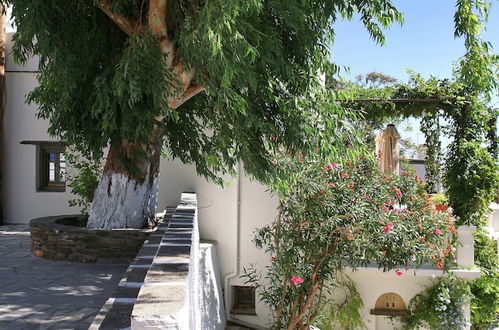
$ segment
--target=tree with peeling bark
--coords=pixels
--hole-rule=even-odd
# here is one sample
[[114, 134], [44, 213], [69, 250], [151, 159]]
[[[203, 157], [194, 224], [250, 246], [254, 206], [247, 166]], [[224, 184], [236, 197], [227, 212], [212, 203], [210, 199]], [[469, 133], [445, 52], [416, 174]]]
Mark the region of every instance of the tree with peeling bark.
[[92, 206], [88, 226], [94, 228], [142, 227], [145, 219], [154, 216], [157, 201], [159, 161], [162, 151], [187, 163], [194, 163], [198, 173], [219, 182], [221, 174], [234, 172], [234, 166], [241, 160], [247, 173], [263, 179], [273, 168], [269, 151], [282, 145], [292, 153], [309, 151], [318, 148], [325, 153], [339, 150], [345, 145], [339, 138], [339, 131], [346, 129], [350, 115], [329, 102], [333, 95], [319, 89], [318, 71], [329, 75], [337, 68], [329, 62], [329, 45], [333, 37], [332, 23], [339, 17], [351, 18], [356, 11], [375, 40], [382, 42], [381, 28], [403, 19], [389, 0], [313, 1], [216, 0], [212, 1], [188, 0], [106, 0], [90, 1], [40, 0], [11, 0], [12, 13], [16, 27], [14, 54], [23, 61], [34, 55], [40, 57], [39, 86], [28, 95], [28, 100], [39, 104], [39, 117], [50, 120], [50, 132], [70, 144], [75, 144], [84, 152], [99, 156], [107, 145], [109, 151]]
[[[333, 23], [339, 18], [351, 19], [357, 13], [374, 41], [384, 43], [381, 28], [403, 19], [390, 0], [289, 1], [269, 0], [86, 0], [76, 1], [54, 0], [2, 0], [12, 5], [12, 14], [16, 26], [14, 55], [22, 61], [33, 55], [40, 57], [39, 86], [29, 94], [28, 100], [39, 105], [39, 117], [50, 120], [50, 133], [79, 148], [84, 153], [99, 157], [108, 146], [108, 156], [92, 205], [88, 226], [94, 228], [142, 227], [145, 219], [155, 216], [159, 180], [159, 159], [162, 151], [187, 163], [194, 163], [199, 174], [218, 182], [223, 173], [233, 173], [235, 164], [242, 161], [247, 172], [262, 180], [273, 170], [270, 153], [277, 148], [285, 147], [290, 153], [307, 152], [319, 148], [322, 155], [341, 151], [347, 122], [356, 117], [331, 101], [335, 93], [320, 90], [318, 71], [330, 77], [338, 68], [330, 62], [329, 48], [334, 36]], [[465, 8], [457, 13], [457, 18], [470, 16], [469, 10], [482, 3], [469, 0], [458, 0]], [[456, 24], [466, 25], [466, 20], [456, 20]]]

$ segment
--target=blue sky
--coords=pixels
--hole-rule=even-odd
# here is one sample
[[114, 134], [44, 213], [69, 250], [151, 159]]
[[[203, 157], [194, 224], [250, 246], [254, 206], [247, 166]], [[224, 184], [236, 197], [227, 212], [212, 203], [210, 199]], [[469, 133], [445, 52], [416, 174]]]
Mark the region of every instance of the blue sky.
[[[404, 13], [405, 22], [402, 26], [396, 25], [385, 31], [386, 41], [384, 46], [380, 46], [370, 39], [365, 29], [355, 16], [352, 21], [342, 21], [335, 24], [336, 39], [332, 49], [332, 60], [337, 64], [350, 67], [351, 71], [350, 75], [342, 74], [347, 77], [352, 78], [361, 73], [367, 73], [375, 71], [387, 74], [403, 81], [407, 80], [406, 68], [410, 68], [426, 77], [432, 75], [442, 78], [451, 77], [453, 64], [465, 52], [463, 40], [454, 38], [453, 31], [454, 27], [453, 18], [455, 7], [455, 1], [445, 0], [393, 0], [394, 4], [398, 10]], [[499, 49], [499, 0], [492, 5], [485, 38]]]
[[[384, 33], [386, 38], [384, 46], [377, 45], [369, 36], [366, 30], [356, 16], [350, 21], [340, 21], [334, 25], [336, 36], [332, 49], [332, 61], [339, 65], [350, 67], [350, 73], [342, 72], [341, 76], [352, 80], [357, 74], [365, 74], [374, 71], [390, 75], [401, 81], [407, 81], [408, 77], [405, 69], [411, 69], [427, 78], [433, 75], [439, 78], [451, 78], [454, 63], [465, 53], [464, 40], [454, 38], [454, 25], [453, 18], [455, 10], [455, 0], [393, 0], [395, 7], [404, 14], [404, 22], [402, 26], [394, 25]], [[492, 51], [499, 52], [499, 1], [495, 1], [491, 8], [484, 38], [495, 46]], [[409, 120], [398, 126], [399, 132], [403, 138], [408, 138], [417, 144], [424, 143], [424, 136], [419, 130], [419, 124], [414, 120]], [[413, 131], [405, 131], [406, 125], [413, 126]], [[443, 137], [442, 141], [445, 146], [449, 141]], [[493, 103], [498, 104], [496, 96]]]

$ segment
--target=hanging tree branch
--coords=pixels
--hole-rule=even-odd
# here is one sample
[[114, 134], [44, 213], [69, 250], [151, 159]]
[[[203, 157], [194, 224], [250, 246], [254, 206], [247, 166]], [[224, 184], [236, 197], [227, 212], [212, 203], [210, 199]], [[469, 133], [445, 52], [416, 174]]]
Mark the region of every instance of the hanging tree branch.
[[168, 36], [167, 25], [166, 21], [167, 11], [167, 1], [155, 0], [150, 0], [149, 4], [148, 21], [148, 27], [150, 31], [154, 33], [157, 37], [159, 42], [160, 47], [163, 53], [167, 55], [166, 64], [167, 67], [172, 67], [174, 61], [175, 53], [175, 47], [173, 43]]
[[115, 12], [111, 8], [111, 4], [109, 0], [98, 0], [97, 3], [102, 10], [112, 21], [118, 25], [123, 32], [130, 36], [136, 31], [137, 23]]
[[[174, 75], [180, 84], [181, 88], [177, 95], [168, 97], [167, 104], [172, 109], [176, 109], [191, 98], [204, 90], [204, 86], [193, 84], [194, 78], [194, 71], [179, 61], [174, 42], [169, 38], [167, 26], [167, 1], [163, 0], [150, 0], [148, 14], [148, 29], [156, 35], [161, 50], [166, 56], [165, 67], [171, 69]], [[110, 0], [98, 0], [97, 3], [103, 12], [124, 32], [130, 36], [134, 33], [142, 30], [142, 25], [112, 10], [112, 6]], [[159, 121], [164, 118], [160, 116], [155, 119]]]
[[203, 91], [204, 91], [204, 87], [202, 86], [197, 85], [197, 86], [190, 87], [184, 91], [184, 92], [181, 97], [174, 100], [173, 99], [168, 101], [168, 104], [170, 108], [175, 109], [179, 107], [181, 105], [189, 100], [189, 99]]
[[[181, 93], [178, 95], [168, 97], [168, 105], [171, 109], [175, 109], [179, 107], [188, 100], [199, 93], [204, 90], [204, 87], [199, 85], [191, 86], [194, 76], [194, 72], [192, 69], [188, 68], [179, 61], [176, 52], [176, 48], [173, 42], [169, 37], [167, 27], [167, 1], [161, 0], [150, 0], [149, 4], [148, 21], [148, 28], [157, 36], [160, 47], [163, 53], [167, 55], [165, 66], [172, 69], [175, 77], [177, 78], [181, 86]], [[162, 120], [162, 117], [158, 117], [157, 120]]]

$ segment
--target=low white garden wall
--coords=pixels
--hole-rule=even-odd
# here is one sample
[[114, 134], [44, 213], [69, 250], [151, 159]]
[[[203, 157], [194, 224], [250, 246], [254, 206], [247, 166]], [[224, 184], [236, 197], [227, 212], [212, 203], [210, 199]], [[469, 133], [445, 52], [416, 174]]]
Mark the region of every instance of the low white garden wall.
[[134, 306], [131, 317], [131, 329], [187, 329], [191, 330], [204, 329], [225, 329], [225, 320], [219, 272], [215, 249], [211, 244], [203, 246], [200, 254], [197, 211], [197, 201], [195, 193], [183, 193], [179, 204], [168, 225], [158, 246], [158, 250], [148, 271]]

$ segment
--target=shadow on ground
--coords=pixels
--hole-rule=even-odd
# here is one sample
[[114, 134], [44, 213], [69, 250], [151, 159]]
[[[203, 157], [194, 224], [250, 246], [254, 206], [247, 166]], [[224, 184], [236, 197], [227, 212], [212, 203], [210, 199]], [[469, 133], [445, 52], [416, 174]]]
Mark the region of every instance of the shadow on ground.
[[94, 317], [118, 283], [128, 265], [83, 264], [52, 261], [33, 256], [30, 251], [31, 246], [28, 225], [5, 225], [0, 227], [0, 328], [15, 329], [87, 329], [90, 325]]

